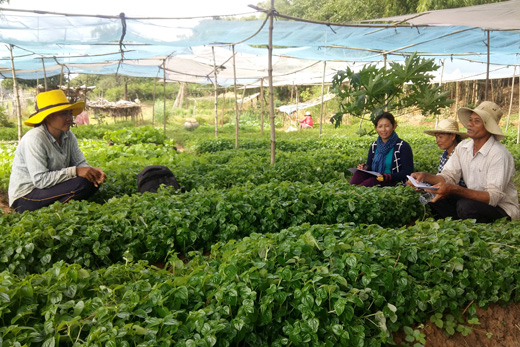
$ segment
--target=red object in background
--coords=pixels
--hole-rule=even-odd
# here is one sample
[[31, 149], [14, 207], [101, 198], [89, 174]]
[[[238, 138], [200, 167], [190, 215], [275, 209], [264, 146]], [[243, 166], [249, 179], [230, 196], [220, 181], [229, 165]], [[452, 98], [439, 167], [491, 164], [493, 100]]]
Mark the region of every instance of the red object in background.
[[310, 115], [306, 115], [303, 120], [298, 121], [302, 124], [306, 124], [310, 126], [311, 127], [313, 127], [313, 123], [312, 116]]
[[74, 123], [77, 125], [88, 125], [89, 123], [89, 119], [87, 111], [83, 110], [85, 111], [81, 112], [78, 116], [76, 116]]

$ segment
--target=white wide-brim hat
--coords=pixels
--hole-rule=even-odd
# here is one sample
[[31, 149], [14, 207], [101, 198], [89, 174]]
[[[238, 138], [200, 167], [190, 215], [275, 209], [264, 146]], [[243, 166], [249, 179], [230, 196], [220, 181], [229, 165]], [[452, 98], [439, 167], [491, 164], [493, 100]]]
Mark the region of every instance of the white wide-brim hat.
[[480, 104], [474, 109], [471, 109], [466, 107], [462, 107], [458, 109], [457, 114], [461, 122], [466, 128], [470, 117], [473, 112], [480, 116], [484, 123], [485, 129], [490, 133], [494, 135], [496, 139], [500, 141], [505, 138], [505, 136], [498, 125], [503, 113], [500, 107], [496, 103], [489, 101], [485, 101]]
[[438, 134], [453, 134], [458, 135], [463, 139], [467, 138], [468, 137], [467, 133], [461, 132], [459, 130], [458, 122], [454, 119], [444, 119], [439, 122], [434, 130], [427, 130], [423, 132], [427, 134], [434, 136]]

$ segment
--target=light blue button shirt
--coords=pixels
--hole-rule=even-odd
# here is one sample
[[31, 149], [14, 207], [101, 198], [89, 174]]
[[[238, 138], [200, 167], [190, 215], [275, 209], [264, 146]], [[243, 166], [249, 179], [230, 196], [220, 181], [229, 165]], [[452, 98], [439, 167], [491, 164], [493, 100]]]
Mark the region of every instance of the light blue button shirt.
[[76, 167], [84, 167], [89, 166], [84, 155], [80, 149], [75, 135], [69, 131], [63, 132], [61, 136], [61, 146], [57, 142], [47, 129], [45, 124], [42, 125], [28, 131], [22, 138], [18, 144], [13, 162], [8, 191], [9, 197], [9, 204], [11, 207], [15, 200], [26, 195], [36, 188], [42, 189], [51, 187], [57, 184], [76, 177]]

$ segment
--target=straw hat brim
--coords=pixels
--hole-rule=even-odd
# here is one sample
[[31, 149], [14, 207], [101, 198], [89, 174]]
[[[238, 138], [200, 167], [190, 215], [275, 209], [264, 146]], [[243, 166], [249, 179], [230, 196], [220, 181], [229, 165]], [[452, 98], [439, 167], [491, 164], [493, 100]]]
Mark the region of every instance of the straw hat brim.
[[54, 113], [67, 110], [72, 110], [72, 115], [75, 116], [79, 115], [84, 109], [85, 105], [84, 101], [80, 101], [73, 104], [66, 105], [62, 105], [50, 108], [37, 113], [33, 115], [24, 122], [25, 125], [30, 126], [34, 126], [43, 122], [46, 117]]
[[482, 119], [484, 123], [485, 129], [490, 133], [494, 135], [497, 140], [503, 140], [505, 137], [497, 123], [493, 117], [489, 113], [484, 110], [478, 109], [472, 109], [464, 107], [461, 107], [457, 112], [458, 117], [463, 126], [467, 128], [467, 125], [469, 121], [470, 115], [474, 112], [479, 115]]
[[463, 139], [469, 138], [468, 137], [467, 133], [455, 131], [447, 130], [435, 129], [433, 130], [425, 130], [424, 132], [425, 134], [434, 136], [438, 134], [453, 134], [458, 135]]

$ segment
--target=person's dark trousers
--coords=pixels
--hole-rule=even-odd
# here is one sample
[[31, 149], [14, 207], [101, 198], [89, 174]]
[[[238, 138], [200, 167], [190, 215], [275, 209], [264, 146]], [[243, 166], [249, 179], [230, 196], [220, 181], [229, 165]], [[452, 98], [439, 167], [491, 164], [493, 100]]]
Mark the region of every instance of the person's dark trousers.
[[352, 177], [349, 182], [349, 184], [355, 185], [366, 186], [364, 187], [383, 186], [393, 186], [396, 184], [392, 181], [388, 182], [384, 182], [386, 181], [381, 182], [377, 180], [376, 176], [373, 175], [362, 171], [356, 171]]
[[98, 189], [93, 183], [82, 177], [77, 177], [48, 188], [42, 189], [35, 188], [27, 195], [16, 200], [12, 206], [17, 212], [22, 213], [25, 211], [33, 211], [43, 207], [48, 206], [57, 201], [64, 203], [68, 202], [70, 200], [83, 200], [88, 198], [94, 194]]
[[431, 202], [428, 204], [431, 208], [433, 215], [436, 219], [443, 219], [447, 217], [451, 217], [454, 219], [474, 219], [480, 223], [490, 223], [496, 220], [506, 217], [510, 220], [511, 219], [503, 209], [497, 206], [494, 206], [474, 200], [452, 196], [433, 203]]

